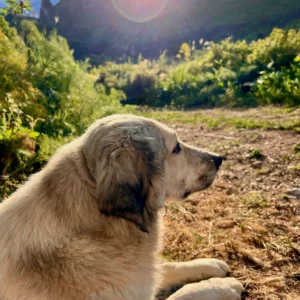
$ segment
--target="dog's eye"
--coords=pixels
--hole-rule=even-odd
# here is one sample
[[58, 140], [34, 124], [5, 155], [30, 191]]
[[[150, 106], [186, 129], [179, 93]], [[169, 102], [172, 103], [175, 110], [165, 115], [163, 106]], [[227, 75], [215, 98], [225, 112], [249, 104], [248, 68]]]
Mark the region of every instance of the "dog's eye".
[[181, 146], [178, 142], [177, 144], [172, 153], [172, 154], [176, 154], [180, 153], [181, 149]]

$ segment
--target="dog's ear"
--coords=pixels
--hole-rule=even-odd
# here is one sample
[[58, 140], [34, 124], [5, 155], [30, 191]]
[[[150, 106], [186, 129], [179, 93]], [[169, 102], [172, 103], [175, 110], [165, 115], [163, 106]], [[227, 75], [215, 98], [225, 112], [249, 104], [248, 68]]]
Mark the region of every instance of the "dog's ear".
[[133, 132], [125, 142], [111, 150], [107, 157], [102, 157], [105, 163], [102, 162], [97, 170], [97, 188], [96, 195], [99, 202], [100, 213], [126, 219], [132, 222], [141, 230], [146, 232], [148, 231], [149, 211], [146, 206], [152, 179], [155, 174], [158, 170], [158, 163], [155, 158], [155, 140], [137, 132]]

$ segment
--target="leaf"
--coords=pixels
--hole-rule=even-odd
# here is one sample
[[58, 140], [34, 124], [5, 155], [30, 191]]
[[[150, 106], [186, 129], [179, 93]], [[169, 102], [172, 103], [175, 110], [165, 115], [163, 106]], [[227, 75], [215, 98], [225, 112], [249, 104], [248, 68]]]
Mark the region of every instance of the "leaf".
[[300, 55], [298, 55], [294, 60], [294, 62], [300, 62]]
[[274, 64], [274, 61], [271, 61], [267, 66], [268, 69], [272, 68]]
[[39, 135], [39, 133], [34, 131], [31, 131], [29, 135], [30, 137], [34, 139], [38, 137]]

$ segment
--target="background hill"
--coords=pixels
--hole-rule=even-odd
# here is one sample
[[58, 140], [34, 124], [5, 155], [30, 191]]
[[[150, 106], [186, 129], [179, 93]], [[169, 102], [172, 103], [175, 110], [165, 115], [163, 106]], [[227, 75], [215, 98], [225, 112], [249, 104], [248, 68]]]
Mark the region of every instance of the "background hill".
[[[298, 0], [250, 0], [169, 0], [165, 8], [159, 16], [153, 20], [143, 23], [136, 23], [126, 19], [116, 10], [111, 1], [105, 0], [62, 0], [53, 7], [50, 0], [42, 0], [42, 7], [40, 19], [41, 23], [50, 27], [56, 27], [59, 33], [68, 39], [69, 44], [75, 49], [75, 56], [80, 58], [86, 56], [96, 55], [109, 56], [115, 58], [123, 55], [137, 56], [140, 52], [146, 57], [156, 57], [161, 51], [168, 49], [170, 54], [175, 54], [183, 42], [195, 40], [197, 45], [200, 39], [218, 41], [231, 35], [236, 39], [245, 38], [249, 40], [264, 37], [269, 34], [274, 27], [284, 27], [288, 24], [300, 18], [300, 5]], [[56, 16], [57, 24], [53, 21]]]

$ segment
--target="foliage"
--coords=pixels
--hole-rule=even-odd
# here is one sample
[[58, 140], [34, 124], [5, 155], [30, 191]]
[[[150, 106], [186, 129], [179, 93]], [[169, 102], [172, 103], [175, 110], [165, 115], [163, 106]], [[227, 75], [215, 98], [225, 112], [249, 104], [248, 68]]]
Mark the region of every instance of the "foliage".
[[1, 115], [0, 126], [0, 166], [1, 186], [0, 196], [7, 195], [10, 191], [10, 187], [26, 178], [25, 174], [38, 169], [53, 151], [49, 149], [49, 144], [63, 144], [55, 141], [64, 141], [70, 137], [82, 134], [83, 130], [95, 119], [117, 112], [128, 111], [122, 107], [120, 101], [125, 97], [123, 92], [112, 88], [109, 95], [102, 89], [95, 86], [96, 76], [89, 72], [90, 66], [88, 62], [76, 62], [66, 40], [57, 35], [55, 31], [48, 34], [39, 32], [33, 22], [23, 21], [20, 26], [19, 34], [5, 22], [4, 18], [0, 16], [0, 111]]
[[30, 10], [32, 9], [31, 4], [31, 0], [23, 0], [23, 6], [20, 5], [20, 1], [18, 0], [4, 0], [5, 6], [5, 8], [2, 8], [0, 12], [6, 15], [7, 14], [19, 15], [23, 13], [23, 9]]
[[260, 76], [256, 83], [257, 91], [256, 89], [255, 95], [261, 104], [282, 104], [291, 106], [294, 105], [300, 105], [300, 63], [296, 62], [288, 67], [283, 67], [279, 70], [272, 69], [268, 71], [262, 71]]
[[182, 44], [176, 57], [180, 59], [175, 63], [160, 58], [156, 61], [150, 61], [141, 59], [135, 64], [130, 62], [122, 64], [109, 63], [109, 68], [103, 66], [100, 73], [105, 75], [104, 84], [120, 89], [126, 93], [128, 103], [155, 106], [163, 106], [170, 105], [187, 108], [194, 107], [213, 107], [218, 106], [245, 107], [274, 104], [293, 106], [299, 105], [299, 76], [300, 64], [299, 60], [300, 38], [300, 32], [293, 29], [288, 30], [274, 29], [269, 37], [250, 43], [243, 41], [234, 41], [228, 38], [218, 43], [200, 41], [200, 49], [195, 49], [195, 43], [191, 46], [186, 43]]
[[190, 60], [191, 56], [191, 48], [188, 43], [183, 43], [180, 48], [179, 51], [179, 52], [176, 56], [176, 58], [181, 59], [183, 59], [187, 61]]
[[129, 102], [133, 100], [133, 104], [138, 104], [151, 105], [151, 104], [156, 102], [156, 88], [157, 84], [156, 77], [153, 75], [148, 73], [138, 72], [137, 72], [130, 78], [128, 83], [123, 89], [125, 93], [127, 96], [127, 101]]
[[[14, 101], [10, 94], [7, 94], [6, 108], [2, 108], [0, 112], [1, 119], [0, 120], [0, 151], [1, 155], [0, 168], [1, 180], [7, 181], [15, 174], [22, 176], [19, 172], [29, 167], [29, 163], [35, 154], [35, 150], [36, 140], [39, 135], [40, 134], [33, 129], [36, 121], [29, 115], [25, 114]], [[0, 186], [3, 190], [0, 193], [6, 194], [7, 185]]]
[[300, 143], [296, 144], [294, 146], [294, 153], [298, 155], [299, 153], [300, 155]]
[[263, 156], [260, 150], [255, 148], [251, 150], [250, 153], [250, 157], [253, 158], [258, 159], [262, 159], [263, 157]]
[[267, 38], [258, 40], [253, 42], [249, 46], [251, 53], [247, 59], [252, 64], [256, 64], [262, 68], [269, 65], [274, 67], [279, 68], [283, 66], [289, 66], [290, 64], [295, 58], [299, 54], [300, 44], [300, 31], [292, 29], [286, 31], [281, 29], [275, 28]]

